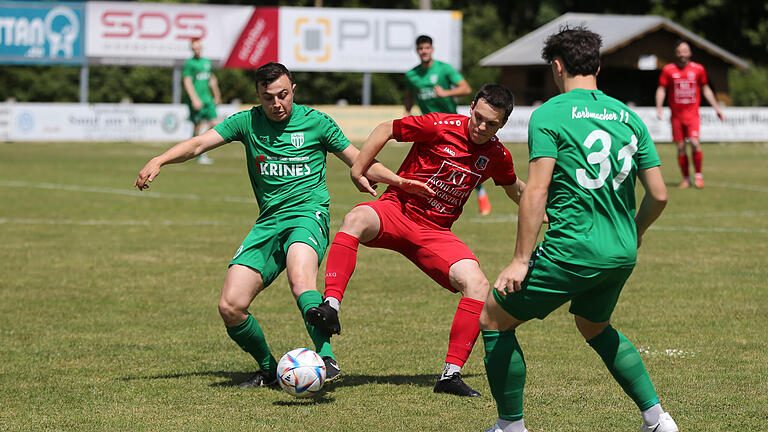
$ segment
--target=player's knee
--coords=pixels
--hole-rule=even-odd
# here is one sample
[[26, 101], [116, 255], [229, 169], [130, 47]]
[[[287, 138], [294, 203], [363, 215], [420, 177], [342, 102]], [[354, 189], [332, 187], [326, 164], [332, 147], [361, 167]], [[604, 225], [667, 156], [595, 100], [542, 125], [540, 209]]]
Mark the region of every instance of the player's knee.
[[246, 308], [240, 306], [223, 295], [222, 295], [219, 301], [218, 306], [220, 316], [227, 326], [235, 325], [241, 322], [246, 318], [248, 313]]
[[496, 321], [492, 319], [491, 314], [486, 303], [483, 308], [480, 315], [479, 320], [479, 326], [481, 330], [498, 330], [496, 323]]
[[358, 206], [345, 215], [340, 230], [359, 237], [359, 235], [367, 226], [369, 222], [369, 215]]

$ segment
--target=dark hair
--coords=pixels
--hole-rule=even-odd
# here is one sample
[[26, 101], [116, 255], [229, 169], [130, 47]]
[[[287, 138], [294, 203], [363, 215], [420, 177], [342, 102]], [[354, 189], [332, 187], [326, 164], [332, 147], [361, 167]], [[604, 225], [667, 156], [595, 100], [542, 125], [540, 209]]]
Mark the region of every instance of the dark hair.
[[542, 54], [544, 60], [551, 63], [557, 58], [561, 60], [568, 73], [572, 75], [596, 75], [600, 65], [600, 48], [603, 44], [600, 36], [583, 26], [571, 27], [566, 25], [561, 27], [559, 33], [551, 35], [546, 39]]
[[201, 41], [201, 38], [197, 37], [193, 38], [191, 38], [190, 41], [190, 46], [192, 43], [199, 42]]
[[680, 39], [676, 39], [673, 46], [676, 50], [681, 44], [688, 44], [686, 40]]
[[421, 35], [419, 36], [418, 36], [415, 42], [415, 44], [417, 47], [421, 44], [425, 43], [429, 43], [431, 46], [433, 43], [433, 41], [431, 37], [426, 35]]
[[502, 108], [506, 111], [502, 122], [506, 122], [513, 110], [514, 106], [514, 97], [511, 91], [502, 85], [494, 84], [485, 84], [476, 94], [473, 102], [476, 107], [478, 100], [482, 99], [491, 106], [498, 109]]
[[257, 87], [259, 85], [266, 87], [284, 75], [287, 75], [292, 85], [294, 81], [291, 73], [282, 63], [270, 62], [259, 67], [256, 71], [255, 79]]

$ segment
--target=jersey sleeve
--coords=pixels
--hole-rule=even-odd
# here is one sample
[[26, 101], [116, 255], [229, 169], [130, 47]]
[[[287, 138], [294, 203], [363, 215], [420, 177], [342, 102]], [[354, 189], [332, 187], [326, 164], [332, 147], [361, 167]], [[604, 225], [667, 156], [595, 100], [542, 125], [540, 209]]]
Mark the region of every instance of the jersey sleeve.
[[191, 61], [186, 61], [183, 66], [182, 73], [182, 77], [190, 77], [194, 76], [194, 72]]
[[246, 110], [233, 114], [215, 126], [214, 128], [226, 142], [237, 141], [243, 141], [243, 137], [247, 134], [251, 120], [251, 110]]
[[708, 80], [707, 76], [706, 71], [702, 65], [699, 69], [698, 80], [698, 84], [701, 86], [708, 84]]
[[512, 157], [509, 151], [501, 144], [501, 150], [503, 153], [500, 163], [496, 167], [492, 175], [495, 184], [499, 186], [506, 185], [511, 185], [517, 183], [517, 178]]
[[454, 85], [458, 84], [460, 81], [464, 80], [464, 77], [452, 66], [448, 64], [446, 64], [447, 73], [449, 81]]
[[667, 70], [666, 68], [663, 68], [659, 76], [658, 82], [658, 86], [664, 87], [668, 87], [669, 83], [669, 79], [668, 75]]
[[638, 142], [637, 144], [638, 149], [635, 155], [635, 160], [639, 170], [650, 168], [661, 165], [659, 157], [656, 150], [655, 145], [651, 138], [646, 126], [638, 116], [633, 112], [634, 121], [636, 126], [634, 128]]
[[557, 144], [558, 133], [550, 124], [542, 119], [548, 115], [542, 115], [540, 110], [536, 110], [532, 115], [529, 124], [528, 137], [529, 161], [541, 157], [546, 157], [557, 158], [558, 153]]
[[323, 129], [322, 141], [327, 151], [333, 153], [342, 151], [350, 145], [350, 142], [337, 124], [331, 117], [326, 114], [318, 112], [319, 118], [319, 122], [321, 122]]
[[426, 115], [416, 116], [409, 116], [393, 121], [393, 134], [395, 139], [400, 142], [425, 142], [430, 141], [436, 136], [440, 134], [441, 130], [437, 125], [443, 123], [434, 112]]

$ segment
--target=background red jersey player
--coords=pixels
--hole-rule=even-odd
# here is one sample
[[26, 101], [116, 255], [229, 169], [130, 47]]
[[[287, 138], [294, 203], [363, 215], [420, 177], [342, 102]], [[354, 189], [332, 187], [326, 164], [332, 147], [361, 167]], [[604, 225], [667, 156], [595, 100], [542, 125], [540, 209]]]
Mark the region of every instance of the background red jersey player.
[[470, 117], [456, 114], [431, 113], [381, 123], [370, 135], [351, 169], [351, 177], [356, 184], [389, 139], [414, 143], [396, 175], [382, 181], [390, 185], [377, 201], [361, 203], [347, 214], [330, 248], [326, 270], [326, 301], [307, 313], [314, 318], [312, 324], [331, 334], [340, 332], [337, 310], [356, 263], [358, 245], [394, 250], [405, 256], [440, 285], [452, 292], [460, 292], [462, 296], [455, 314], [449, 338], [449, 346], [443, 373], [435, 385], [434, 391], [465, 396], [481, 396], [461, 380], [460, 372], [479, 334], [479, 317], [490, 287], [473, 253], [450, 229], [475, 187], [489, 178], [502, 187], [513, 201], [518, 202], [525, 185], [516, 175], [511, 156], [494, 134], [506, 123], [513, 108], [513, 96], [509, 90], [499, 85], [485, 85], [477, 94], [470, 107]]
[[668, 101], [671, 112], [672, 135], [678, 149], [678, 162], [684, 179], [678, 186], [685, 189], [691, 185], [689, 173], [689, 161], [686, 151], [685, 138], [691, 142], [695, 173], [695, 185], [699, 188], [703, 188], [704, 184], [702, 172], [702, 151], [699, 139], [700, 120], [699, 109], [702, 94], [714, 109], [722, 122], [725, 118], [707, 82], [707, 76], [705, 70], [701, 64], [691, 61], [691, 50], [689, 44], [679, 39], [675, 45], [675, 53], [676, 61], [665, 66], [661, 72], [655, 98], [658, 119], [662, 119], [662, 106], [666, 95], [669, 94]]

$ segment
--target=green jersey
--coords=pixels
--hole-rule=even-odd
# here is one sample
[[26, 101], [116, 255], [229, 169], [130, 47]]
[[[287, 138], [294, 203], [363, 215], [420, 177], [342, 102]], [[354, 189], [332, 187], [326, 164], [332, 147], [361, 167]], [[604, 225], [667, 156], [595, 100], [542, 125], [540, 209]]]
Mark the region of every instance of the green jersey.
[[309, 211], [321, 211], [327, 215], [330, 201], [326, 183], [326, 152], [341, 152], [351, 144], [335, 122], [327, 115], [306, 106], [294, 104], [292, 114], [289, 118], [280, 122], [273, 122], [267, 118], [261, 106], [234, 114], [213, 128], [228, 142], [238, 140], [245, 144], [247, 165], [252, 187], [260, 209], [260, 218], [276, 214], [299, 213]]
[[194, 57], [187, 60], [184, 64], [182, 72], [182, 77], [191, 77], [193, 82], [194, 89], [198, 96], [203, 102], [212, 101], [213, 97], [209, 86], [209, 82], [212, 71], [212, 66], [210, 60], [203, 58], [194, 58]]
[[633, 265], [636, 261], [637, 237], [634, 219], [636, 210], [635, 185], [637, 171], [660, 165], [659, 158], [646, 127], [639, 117], [624, 104], [597, 90], [574, 89], [570, 92], [553, 97], [533, 112], [529, 124], [529, 151], [531, 160], [541, 157], [550, 157], [556, 160], [547, 200], [548, 229], [543, 243], [544, 251], [551, 258], [567, 263], [596, 268], [612, 268]]
[[457, 114], [456, 103], [453, 97], [436, 97], [433, 86], [438, 85], [446, 90], [451, 88], [465, 78], [449, 64], [435, 60], [432, 66], [426, 69], [423, 68], [419, 65], [408, 71], [405, 75], [409, 88], [413, 91], [422, 114], [436, 112]]

